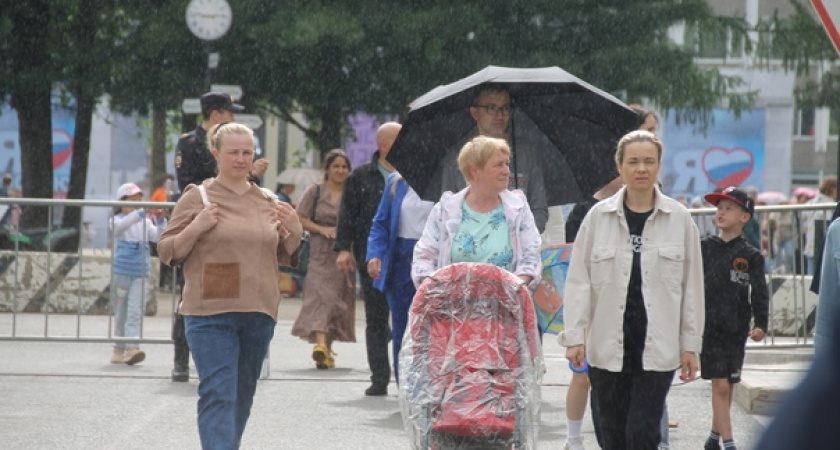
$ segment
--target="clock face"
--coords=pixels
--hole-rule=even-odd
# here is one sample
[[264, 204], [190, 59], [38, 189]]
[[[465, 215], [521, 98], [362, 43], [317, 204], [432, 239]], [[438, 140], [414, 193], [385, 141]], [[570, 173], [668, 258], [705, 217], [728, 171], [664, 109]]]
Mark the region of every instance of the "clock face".
[[210, 41], [218, 39], [225, 35], [229, 29], [232, 22], [232, 12], [230, 6], [226, 0], [191, 0], [186, 11], [186, 18], [187, 24], [191, 32], [200, 39]]

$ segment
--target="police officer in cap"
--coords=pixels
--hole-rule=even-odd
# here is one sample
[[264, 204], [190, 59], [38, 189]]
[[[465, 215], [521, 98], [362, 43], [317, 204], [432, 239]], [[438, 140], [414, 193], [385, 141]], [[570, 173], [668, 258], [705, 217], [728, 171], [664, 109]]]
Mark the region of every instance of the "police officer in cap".
[[[244, 112], [244, 107], [234, 102], [230, 94], [215, 92], [207, 92], [200, 99], [203, 121], [196, 129], [181, 136], [176, 146], [175, 164], [178, 186], [181, 193], [190, 184], [200, 185], [207, 178], [215, 177], [217, 171], [217, 162], [207, 146], [207, 132], [220, 123], [234, 122], [234, 113]], [[176, 319], [173, 325], [172, 336], [175, 348], [174, 363], [174, 368], [171, 375], [173, 381], [185, 382], [189, 380], [189, 348], [184, 331], [183, 317], [176, 313]], [[257, 182], [266, 172], [269, 162], [263, 158], [254, 161], [250, 177], [252, 181]]]

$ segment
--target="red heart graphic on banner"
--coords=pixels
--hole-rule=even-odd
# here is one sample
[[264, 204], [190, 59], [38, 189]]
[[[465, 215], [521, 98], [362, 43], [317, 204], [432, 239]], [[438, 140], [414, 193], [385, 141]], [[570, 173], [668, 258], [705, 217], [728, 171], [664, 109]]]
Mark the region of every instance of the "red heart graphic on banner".
[[718, 147], [709, 147], [704, 153], [702, 160], [702, 167], [704, 172], [711, 183], [718, 187], [739, 186], [747, 180], [752, 173], [754, 165], [754, 157], [751, 151], [743, 147], [737, 147], [729, 149]]

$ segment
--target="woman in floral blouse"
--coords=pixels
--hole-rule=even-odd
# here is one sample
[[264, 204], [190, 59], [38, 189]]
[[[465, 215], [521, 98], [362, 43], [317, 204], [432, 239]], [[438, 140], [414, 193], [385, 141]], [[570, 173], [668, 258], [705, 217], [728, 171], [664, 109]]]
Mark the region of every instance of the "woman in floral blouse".
[[481, 262], [499, 266], [517, 275], [532, 289], [536, 287], [542, 268], [539, 250], [541, 241], [533, 216], [524, 194], [520, 190], [508, 191], [510, 150], [505, 140], [480, 136], [467, 143], [459, 153], [458, 166], [468, 184], [466, 188], [456, 193], [446, 192], [431, 211], [422, 236], [415, 247], [412, 269], [412, 279], [417, 287], [436, 270], [450, 264], [460, 262]]

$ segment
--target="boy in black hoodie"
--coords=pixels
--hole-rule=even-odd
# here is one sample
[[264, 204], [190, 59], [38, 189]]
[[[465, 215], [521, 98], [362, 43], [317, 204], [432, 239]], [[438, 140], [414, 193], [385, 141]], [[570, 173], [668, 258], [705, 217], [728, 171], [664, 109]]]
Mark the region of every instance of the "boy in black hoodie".
[[[712, 380], [713, 423], [710, 436], [705, 445], [706, 450], [721, 449], [719, 441], [722, 437], [725, 450], [735, 450], [730, 413], [734, 384], [740, 382], [747, 336], [758, 342], [764, 338], [768, 320], [768, 294], [764, 268], [764, 260], [759, 250], [748, 243], [742, 236], [742, 229], [754, 214], [754, 201], [742, 190], [730, 186], [719, 193], [706, 194], [705, 199], [717, 208], [715, 222], [720, 232], [718, 236], [711, 236], [701, 239], [704, 271], [706, 316], [701, 357], [701, 377]], [[749, 326], [754, 319], [753, 329]]]

